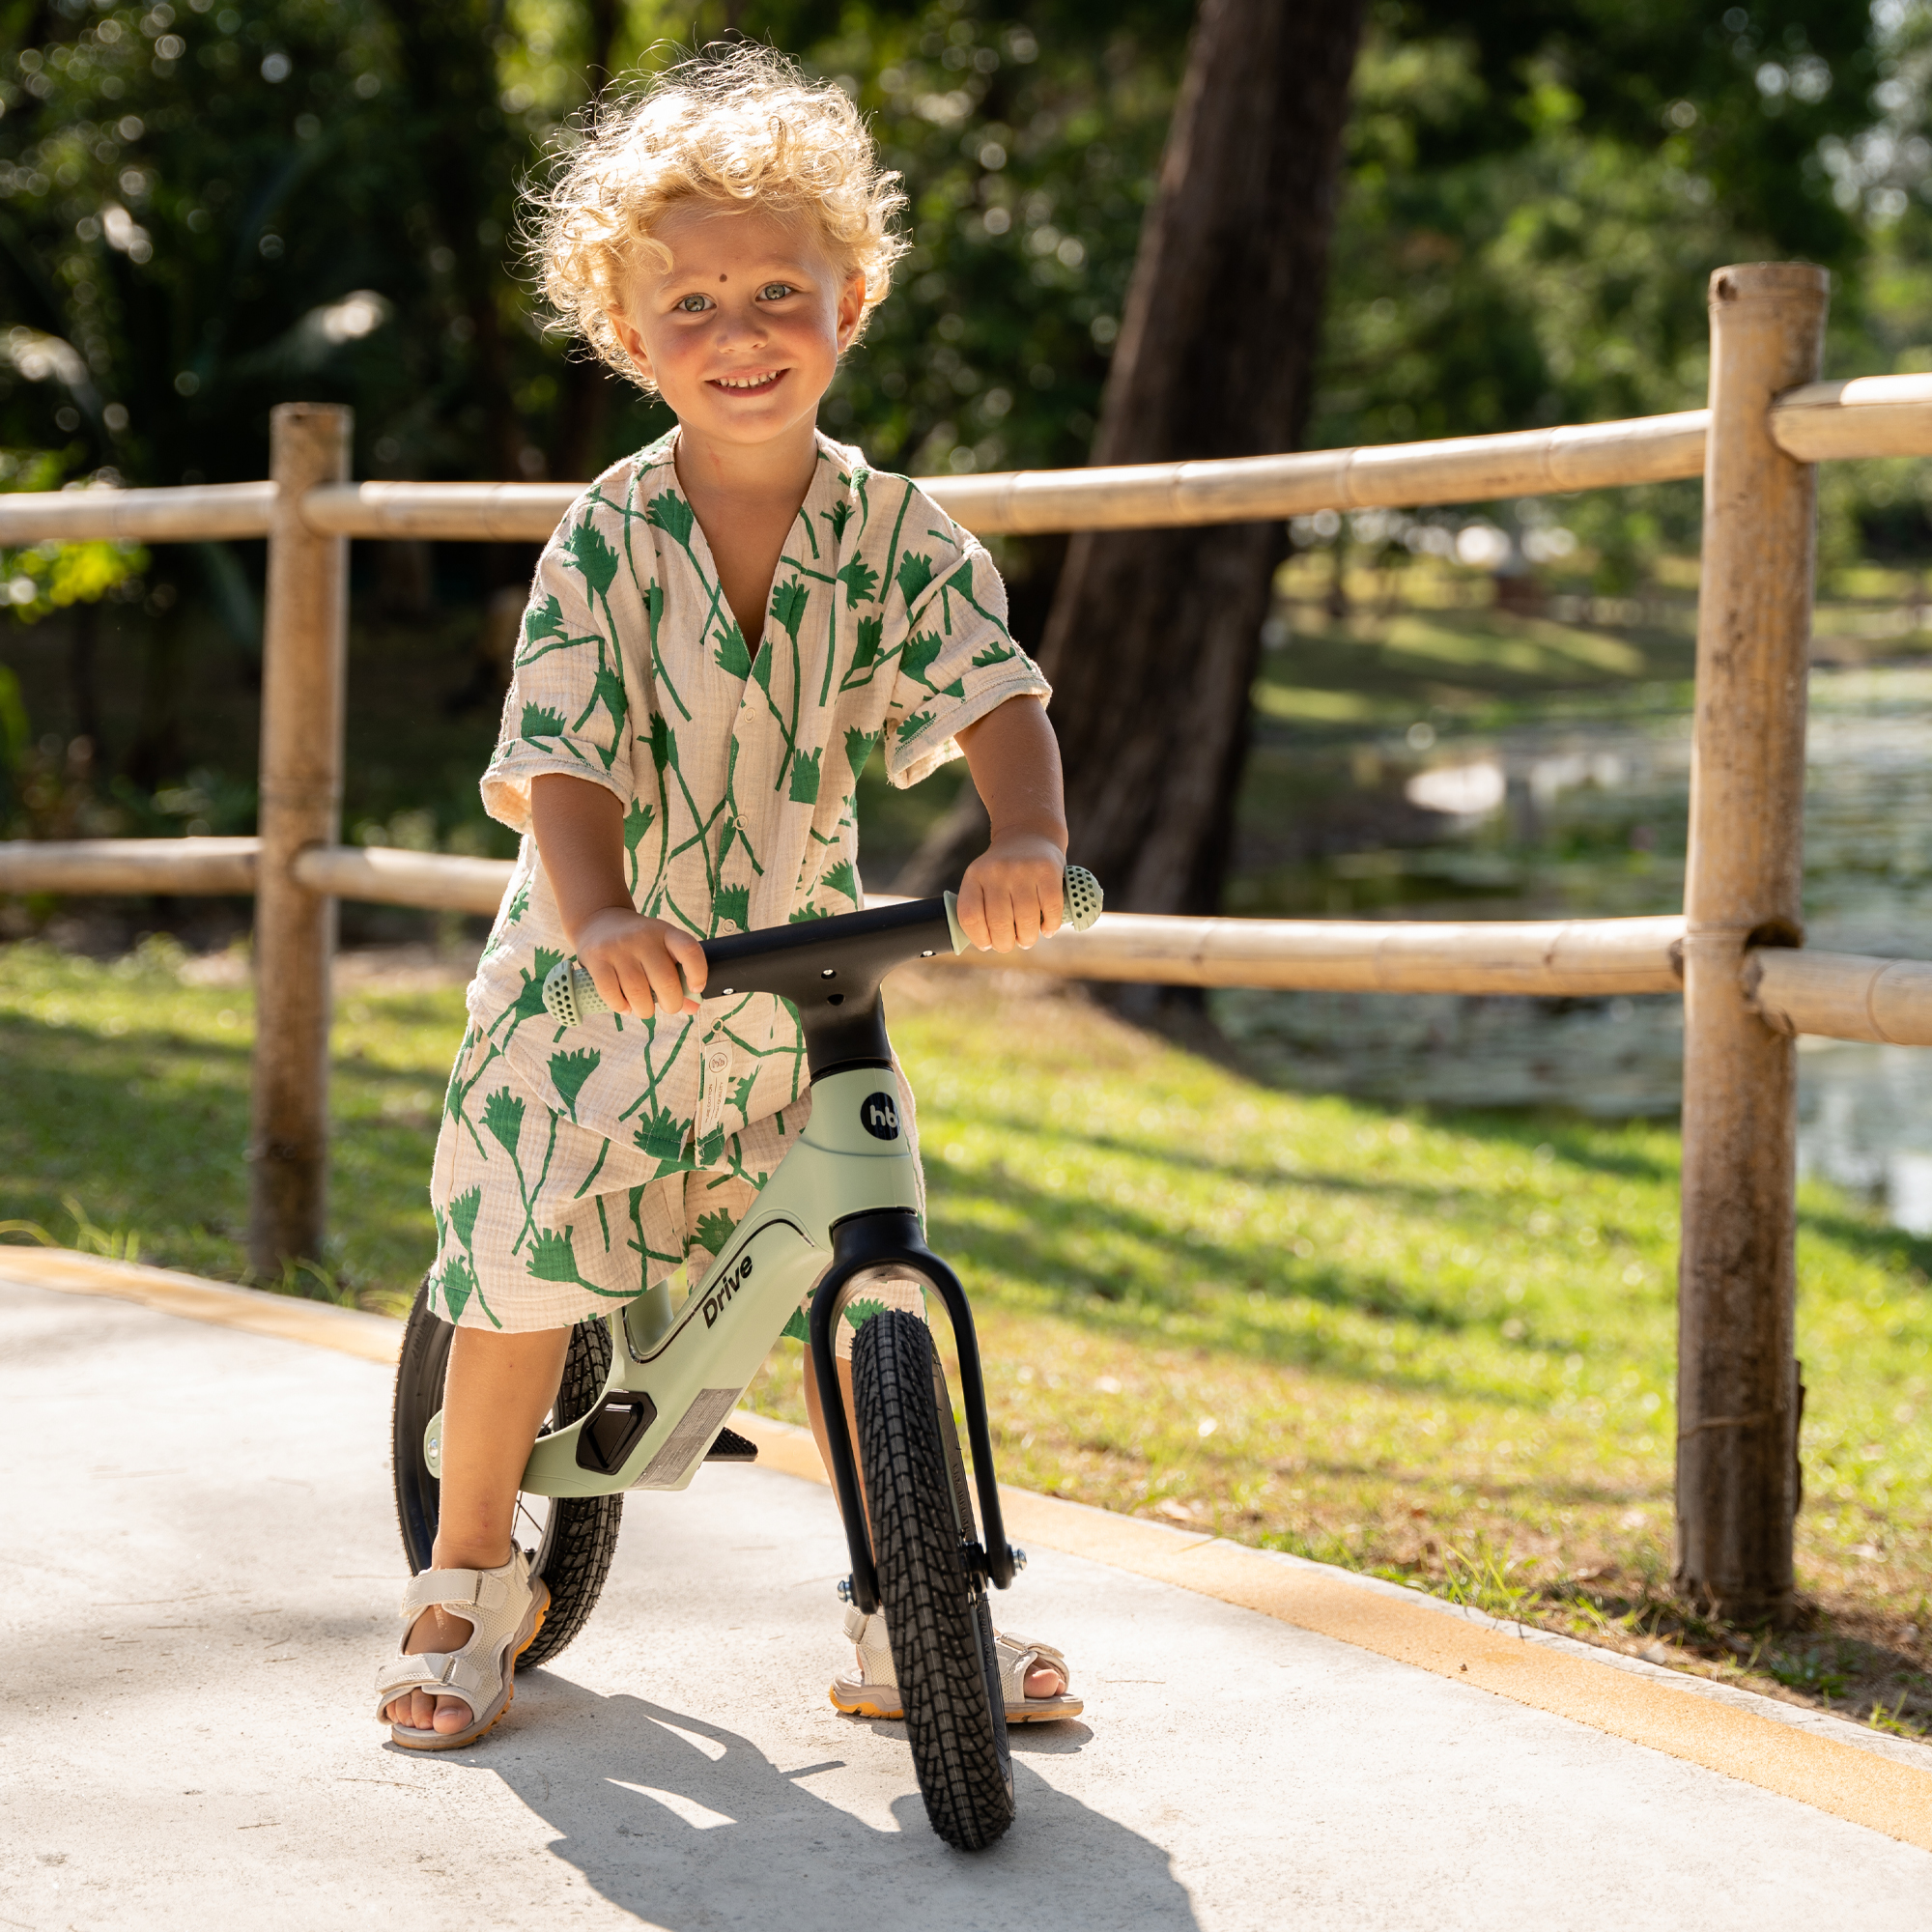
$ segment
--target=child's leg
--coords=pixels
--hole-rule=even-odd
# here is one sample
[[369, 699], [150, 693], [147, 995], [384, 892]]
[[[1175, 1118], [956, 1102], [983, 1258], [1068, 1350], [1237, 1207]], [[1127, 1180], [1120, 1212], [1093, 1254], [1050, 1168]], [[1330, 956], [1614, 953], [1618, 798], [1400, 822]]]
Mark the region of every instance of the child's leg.
[[[444, 1396], [439, 1531], [431, 1563], [435, 1569], [495, 1569], [509, 1560], [517, 1488], [538, 1430], [555, 1399], [571, 1331], [567, 1328], [510, 1334], [459, 1325], [452, 1338]], [[416, 1690], [392, 1702], [385, 1715], [395, 1723], [452, 1734], [469, 1724], [472, 1716], [462, 1697]], [[420, 1615], [404, 1646], [405, 1654], [455, 1651], [470, 1638], [471, 1625], [447, 1608], [433, 1605]]]
[[[820, 1457], [830, 1479], [832, 1467], [815, 1362], [810, 1347], [805, 1350], [803, 1386], [809, 1420]], [[1034, 1698], [1050, 1698], [1063, 1695], [1068, 1687], [1061, 1671], [1043, 1664], [1028, 1672], [1024, 1680], [1025, 1695]], [[835, 1363], [847, 1417], [852, 1415], [852, 1370], [848, 1356], [841, 1350]], [[863, 1470], [858, 1472], [863, 1500]]]

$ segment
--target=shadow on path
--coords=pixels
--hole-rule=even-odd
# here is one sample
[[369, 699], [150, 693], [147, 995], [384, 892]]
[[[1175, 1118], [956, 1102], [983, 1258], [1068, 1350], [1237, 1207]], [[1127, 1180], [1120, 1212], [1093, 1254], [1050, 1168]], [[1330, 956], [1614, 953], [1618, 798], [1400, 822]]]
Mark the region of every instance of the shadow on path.
[[[453, 1763], [498, 1777], [558, 1833], [550, 1850], [611, 1904], [668, 1932], [770, 1924], [793, 1932], [838, 1931], [874, 1916], [918, 1924], [922, 1932], [994, 1932], [1004, 1927], [1196, 1928], [1194, 1907], [1158, 1845], [1052, 1787], [1016, 1754], [1017, 1821], [1006, 1839], [985, 1854], [955, 1854], [932, 1833], [904, 1762], [904, 1795], [890, 1800], [890, 1819], [868, 1820], [836, 1801], [856, 1796], [863, 1808], [881, 1779], [867, 1765], [885, 1740], [904, 1737], [898, 1725], [855, 1732], [851, 1756], [781, 1768], [744, 1735], [630, 1694], [602, 1696], [554, 1673], [533, 1674], [525, 1695], [544, 1705], [542, 1734], [569, 1739], [559, 1749], [506, 1734], [486, 1758], [453, 1753]], [[1091, 1733], [1068, 1726], [1066, 1738], [1026, 1740], [1028, 1756], [1076, 1752]]]

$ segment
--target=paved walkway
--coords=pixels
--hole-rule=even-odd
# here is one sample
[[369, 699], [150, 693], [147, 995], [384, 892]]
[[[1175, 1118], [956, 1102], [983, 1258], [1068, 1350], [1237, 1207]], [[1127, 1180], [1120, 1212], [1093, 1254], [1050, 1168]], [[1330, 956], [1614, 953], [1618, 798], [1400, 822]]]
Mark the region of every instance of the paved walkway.
[[[824, 1487], [770, 1469], [707, 1468], [685, 1496], [633, 1496], [609, 1592], [582, 1638], [522, 1685], [511, 1719], [478, 1748], [426, 1759], [388, 1748], [364, 1694], [402, 1573], [385, 1467], [389, 1376], [380, 1360], [39, 1287], [0, 1250], [0, 1425], [10, 1475], [0, 1518], [9, 1662], [0, 1713], [0, 1926], [199, 1928], [236, 1915], [283, 1932], [353, 1924], [841, 1928], [868, 1920], [927, 1928], [1524, 1926], [1927, 1928], [1932, 1920], [1932, 1780], [1911, 1768], [1912, 1747], [1873, 1754], [1697, 1702], [1811, 1764], [1869, 1771], [1907, 1841], [1664, 1751], [1479, 1688], [1443, 1660], [1407, 1663], [1142, 1573], [1042, 1548], [1002, 1608], [1006, 1621], [1066, 1646], [1089, 1702], [1087, 1721], [1014, 1733], [1020, 1816], [1007, 1841], [976, 1859], [948, 1852], [924, 1825], [900, 1729], [839, 1719], [821, 1688], [838, 1657], [837, 1519]], [[1482, 1668], [1489, 1633], [1303, 1565], [1278, 1574], [1361, 1610], [1373, 1642], [1376, 1605], [1450, 1634]], [[1681, 1690], [1565, 1654], [1613, 1714]], [[351, 1346], [379, 1357], [383, 1332], [350, 1321]]]

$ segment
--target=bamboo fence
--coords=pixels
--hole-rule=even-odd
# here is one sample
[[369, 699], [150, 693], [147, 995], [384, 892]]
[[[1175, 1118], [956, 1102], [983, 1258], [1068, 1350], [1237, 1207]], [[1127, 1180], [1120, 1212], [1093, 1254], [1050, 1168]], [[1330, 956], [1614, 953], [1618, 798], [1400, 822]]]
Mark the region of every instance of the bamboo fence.
[[[1191, 919], [1115, 913], [1023, 954], [960, 962], [1067, 978], [1213, 986], [1572, 996], [1681, 991], [1686, 1000], [1685, 1197], [1680, 1274], [1679, 1586], [1737, 1616], [1777, 1612], [1790, 1603], [1801, 1388], [1795, 1350], [1794, 1034], [1932, 1046], [1932, 963], [1811, 952], [1799, 947], [1805, 656], [1813, 584], [1813, 466], [1823, 460], [1932, 455], [1932, 375], [1817, 382], [1826, 293], [1822, 270], [1776, 263], [1725, 269], [1712, 276], [1710, 407], [1678, 414], [1478, 438], [1206, 462], [927, 479], [923, 487], [957, 520], [980, 534], [1162, 526], [1496, 499], [1702, 476], [1706, 491], [1689, 862], [1683, 917], [1469, 924]], [[0, 495], [0, 542], [269, 538], [259, 838], [0, 844], [0, 893], [254, 894], [260, 1013], [253, 1065], [251, 1264], [264, 1273], [319, 1251], [326, 1223], [328, 979], [340, 898], [493, 914], [512, 871], [508, 863], [339, 844], [348, 539], [544, 540], [582, 486], [348, 481], [348, 412], [294, 403], [273, 412], [270, 478], [245, 484]]]

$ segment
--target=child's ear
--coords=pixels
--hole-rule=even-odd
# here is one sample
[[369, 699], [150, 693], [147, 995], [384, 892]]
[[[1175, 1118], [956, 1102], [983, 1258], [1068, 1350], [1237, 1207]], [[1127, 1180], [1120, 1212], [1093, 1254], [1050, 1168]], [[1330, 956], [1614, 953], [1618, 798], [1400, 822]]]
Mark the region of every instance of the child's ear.
[[845, 283], [840, 293], [837, 306], [838, 345], [841, 352], [849, 347], [857, 332], [864, 314], [867, 280], [863, 272], [855, 272]]
[[646, 381], [654, 381], [649, 356], [641, 336], [621, 308], [611, 306], [606, 309], [606, 315], [619, 343], [640, 377]]

